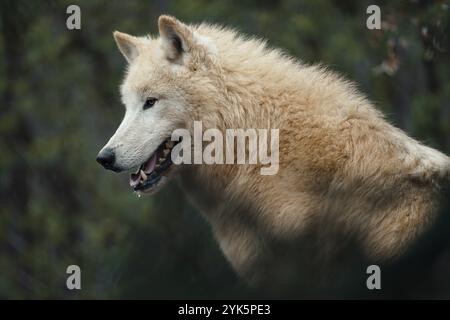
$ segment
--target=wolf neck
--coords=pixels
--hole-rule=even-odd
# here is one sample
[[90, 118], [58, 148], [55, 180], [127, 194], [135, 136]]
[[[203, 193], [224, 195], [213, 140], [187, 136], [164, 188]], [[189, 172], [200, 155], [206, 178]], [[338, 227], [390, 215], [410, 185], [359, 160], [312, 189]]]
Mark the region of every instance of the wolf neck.
[[[229, 64], [228, 73], [220, 79], [214, 88], [205, 88], [205, 93], [201, 95], [208, 98], [201, 102], [200, 110], [207, 111], [196, 115], [196, 119], [201, 121], [203, 131], [210, 129], [218, 129], [222, 134], [224, 147], [227, 139], [226, 129], [268, 129], [270, 138], [270, 129], [278, 129], [285, 116], [280, 111], [273, 108], [278, 104], [270, 99], [270, 88], [261, 87], [262, 81], [247, 78], [244, 73], [236, 68], [233, 72], [230, 71], [232, 66]], [[222, 206], [231, 205], [229, 195], [232, 194], [233, 203], [244, 203], [247, 208], [252, 206], [243, 199], [236, 199], [236, 184], [242, 184], [242, 182], [255, 180], [260, 173], [260, 169], [249, 168], [250, 165], [243, 166], [235, 164], [193, 165], [188, 167], [182, 174], [181, 181], [184, 189], [193, 202], [204, 214], [210, 220], [223, 212]], [[236, 148], [234, 158], [236, 162]], [[255, 80], [255, 84], [250, 83]], [[248, 151], [246, 155], [248, 160]]]

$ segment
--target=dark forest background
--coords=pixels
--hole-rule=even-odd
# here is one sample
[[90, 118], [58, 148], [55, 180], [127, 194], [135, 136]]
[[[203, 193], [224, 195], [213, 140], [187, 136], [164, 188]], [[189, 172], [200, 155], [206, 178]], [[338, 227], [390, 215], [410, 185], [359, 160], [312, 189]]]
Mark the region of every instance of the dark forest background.
[[[233, 274], [213, 238], [207, 224], [188, 203], [175, 182], [155, 196], [138, 198], [129, 191], [126, 174], [114, 175], [103, 170], [95, 161], [96, 154], [118, 126], [124, 111], [117, 91], [126, 65], [111, 36], [114, 30], [140, 35], [157, 32], [157, 18], [162, 13], [169, 13], [186, 22], [206, 21], [228, 25], [247, 34], [267, 38], [271, 45], [283, 48], [290, 54], [309, 63], [322, 62], [357, 83], [360, 89], [384, 111], [392, 122], [420, 140], [450, 154], [450, 5], [448, 1], [332, 1], [256, 0], [222, 1], [187, 0], [173, 1], [16, 1], [0, 0], [0, 298], [217, 298], [250, 297], [254, 295]], [[66, 267], [72, 264], [80, 265], [82, 272], [82, 291], [66, 290]], [[66, 7], [71, 4], [80, 5], [82, 29], [70, 31], [66, 29]], [[382, 30], [368, 30], [366, 9], [371, 3], [381, 6]]]

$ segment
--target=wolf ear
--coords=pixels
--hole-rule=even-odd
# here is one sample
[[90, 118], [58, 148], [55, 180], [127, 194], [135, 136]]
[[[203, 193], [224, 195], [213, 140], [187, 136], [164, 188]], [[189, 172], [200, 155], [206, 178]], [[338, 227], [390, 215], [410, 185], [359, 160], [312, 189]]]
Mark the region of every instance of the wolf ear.
[[139, 52], [138, 51], [138, 46], [139, 42], [138, 38], [135, 37], [127, 34], [116, 31], [113, 34], [117, 45], [119, 49], [128, 62], [131, 63], [137, 56]]
[[180, 63], [184, 54], [189, 53], [194, 47], [194, 36], [192, 31], [189, 27], [173, 17], [165, 15], [159, 16], [158, 23], [159, 31], [162, 41], [162, 46], [167, 58], [171, 61]]

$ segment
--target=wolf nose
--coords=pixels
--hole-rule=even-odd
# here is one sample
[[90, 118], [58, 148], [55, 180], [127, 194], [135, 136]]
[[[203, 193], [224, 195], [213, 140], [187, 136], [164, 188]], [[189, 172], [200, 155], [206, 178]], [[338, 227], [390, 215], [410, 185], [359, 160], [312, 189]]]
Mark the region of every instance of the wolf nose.
[[114, 170], [115, 172], [114, 164], [115, 160], [115, 156], [114, 152], [110, 149], [105, 149], [100, 151], [96, 158], [96, 161], [100, 164], [106, 169]]

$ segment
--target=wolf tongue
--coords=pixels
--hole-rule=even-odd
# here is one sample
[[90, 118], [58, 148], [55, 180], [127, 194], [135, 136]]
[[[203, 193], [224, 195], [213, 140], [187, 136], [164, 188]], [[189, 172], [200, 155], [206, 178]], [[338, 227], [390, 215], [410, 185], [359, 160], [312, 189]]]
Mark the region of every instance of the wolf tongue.
[[156, 164], [157, 158], [158, 156], [156, 151], [146, 163], [145, 162], [142, 169], [147, 175], [151, 173], [154, 169]]
[[129, 181], [130, 186], [134, 188], [135, 187], [142, 181], [140, 180], [144, 180], [141, 173], [141, 169], [146, 175], [148, 175], [153, 171], [155, 167], [158, 154], [155, 152], [151, 157], [150, 159], [145, 162], [139, 170], [135, 173], [131, 173]]

